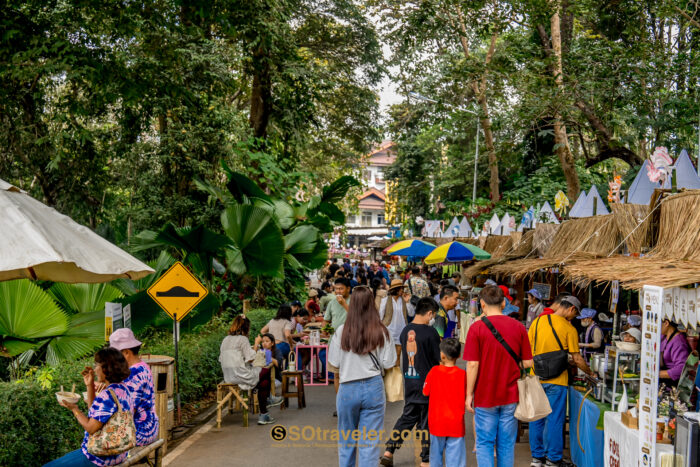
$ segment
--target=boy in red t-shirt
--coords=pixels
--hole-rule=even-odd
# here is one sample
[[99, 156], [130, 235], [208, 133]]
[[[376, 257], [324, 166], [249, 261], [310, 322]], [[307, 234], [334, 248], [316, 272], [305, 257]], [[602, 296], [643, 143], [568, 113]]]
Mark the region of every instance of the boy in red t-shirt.
[[466, 390], [466, 372], [455, 365], [461, 351], [461, 345], [457, 338], [446, 338], [440, 344], [441, 365], [433, 367], [427, 375], [423, 388], [423, 394], [429, 397], [428, 421], [430, 436], [430, 465], [443, 465], [443, 457], [448, 460], [448, 465], [456, 467], [466, 467], [465, 426], [464, 422]]

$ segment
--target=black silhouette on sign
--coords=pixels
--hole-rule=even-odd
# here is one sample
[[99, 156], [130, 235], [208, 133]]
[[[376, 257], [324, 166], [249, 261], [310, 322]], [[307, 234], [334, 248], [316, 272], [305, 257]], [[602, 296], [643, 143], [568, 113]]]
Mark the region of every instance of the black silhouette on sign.
[[161, 292], [156, 292], [156, 297], [179, 297], [177, 298], [184, 297], [199, 297], [199, 292], [191, 292], [184, 288], [180, 286], [175, 286], [167, 291]]

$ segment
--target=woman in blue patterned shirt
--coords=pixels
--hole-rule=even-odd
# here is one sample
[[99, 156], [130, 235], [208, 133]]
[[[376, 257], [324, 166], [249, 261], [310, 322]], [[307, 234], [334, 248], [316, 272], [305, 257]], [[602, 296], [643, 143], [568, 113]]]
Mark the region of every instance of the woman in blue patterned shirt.
[[[118, 409], [118, 404], [111, 395], [112, 390], [124, 410], [133, 411], [130, 390], [123, 382], [129, 375], [129, 367], [121, 352], [113, 348], [106, 348], [97, 352], [94, 359], [95, 363], [94, 369], [87, 366], [81, 374], [87, 387], [89, 411], [87, 417], [76, 404], [61, 402], [61, 405], [71, 410], [80, 425], [85, 429], [85, 433], [81, 449], [73, 451], [58, 459], [48, 463], [44, 467], [62, 467], [66, 466], [77, 467], [108, 466], [122, 463], [127, 458], [127, 452], [111, 456], [96, 456], [88, 452], [87, 447], [88, 437], [98, 431], [111, 417]], [[107, 385], [99, 394], [95, 394], [95, 381]]]
[[141, 342], [136, 339], [131, 329], [123, 328], [115, 331], [110, 337], [110, 345], [121, 351], [130, 368], [130, 375], [124, 382], [131, 390], [134, 412], [134, 420], [136, 431], [136, 446], [144, 446], [152, 443], [158, 439], [159, 421], [155, 411], [155, 401], [153, 377], [149, 366], [139, 358]]

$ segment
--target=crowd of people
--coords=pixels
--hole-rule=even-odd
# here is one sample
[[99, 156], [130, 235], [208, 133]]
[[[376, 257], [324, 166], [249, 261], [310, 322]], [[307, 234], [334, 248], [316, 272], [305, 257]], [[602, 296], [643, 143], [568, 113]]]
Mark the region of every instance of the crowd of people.
[[135, 446], [145, 446], [152, 443], [158, 438], [159, 420], [155, 411], [155, 394], [152, 374], [148, 365], [139, 358], [141, 344], [130, 329], [117, 329], [110, 337], [110, 347], [99, 350], [94, 357], [95, 367], [86, 367], [82, 372], [87, 394], [86, 402], [89, 408], [88, 414], [83, 413], [77, 404], [62, 400], [60, 404], [70, 410], [85, 431], [81, 448], [46, 464], [51, 467], [107, 466], [121, 464], [127, 457], [128, 451], [112, 455], [95, 454], [89, 443], [90, 437], [96, 435], [119, 410], [131, 412], [135, 432]]

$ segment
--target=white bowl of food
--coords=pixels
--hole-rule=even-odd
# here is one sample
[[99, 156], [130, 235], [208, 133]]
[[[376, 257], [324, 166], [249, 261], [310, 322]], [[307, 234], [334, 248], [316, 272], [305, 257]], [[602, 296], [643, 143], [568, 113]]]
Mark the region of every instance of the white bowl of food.
[[77, 393], [65, 391], [60, 391], [55, 393], [57, 398], [58, 402], [65, 402], [71, 404], [77, 404], [80, 399], [81, 399], [81, 395]]
[[640, 343], [636, 343], [620, 341], [615, 341], [615, 344], [618, 349], [625, 351], [640, 351], [641, 349], [641, 345]]

